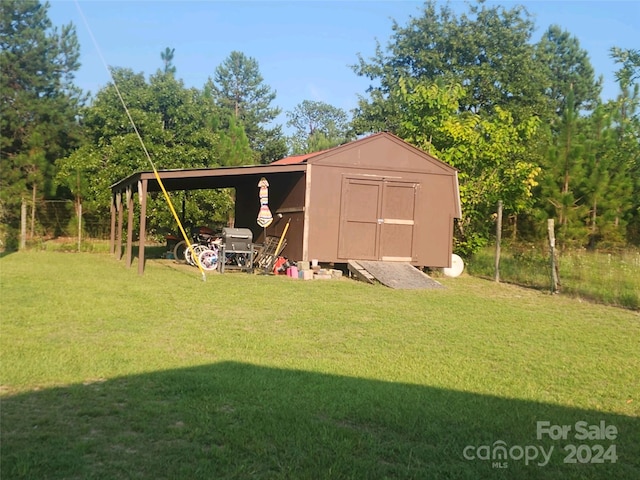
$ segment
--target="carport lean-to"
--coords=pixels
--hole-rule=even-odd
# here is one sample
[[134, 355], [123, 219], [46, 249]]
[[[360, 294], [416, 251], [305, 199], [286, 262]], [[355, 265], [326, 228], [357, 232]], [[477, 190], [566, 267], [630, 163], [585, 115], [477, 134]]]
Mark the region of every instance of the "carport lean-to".
[[[274, 222], [265, 230], [255, 222], [260, 206], [257, 182], [264, 177], [269, 183], [269, 204], [275, 217], [280, 214], [290, 222], [284, 255], [292, 261], [317, 259], [322, 262], [345, 263], [349, 260], [407, 261], [415, 266], [450, 267], [452, 249], [453, 219], [461, 217], [457, 170], [390, 134], [383, 132], [325, 151], [285, 158], [269, 165], [176, 170], [163, 170], [158, 173], [167, 191], [226, 188], [233, 187], [236, 191], [235, 226], [249, 228], [257, 242], [264, 241], [266, 236], [280, 236], [286, 222]], [[125, 255], [127, 266], [132, 265], [134, 197], [137, 193], [140, 204], [138, 272], [143, 273], [144, 263], [147, 193], [161, 191], [153, 172], [138, 172], [112, 185], [111, 226], [110, 250], [121, 259], [124, 210], [127, 209], [127, 240]]]
[[[246, 213], [257, 203], [256, 188], [259, 179], [264, 175], [277, 176], [276, 184], [295, 182], [297, 178], [304, 177], [304, 166], [271, 167], [269, 164], [260, 166], [224, 167], [205, 169], [162, 170], [157, 172], [167, 191], [185, 191], [203, 189], [236, 188], [236, 224], [243, 224], [247, 222]], [[122, 255], [124, 210], [127, 210], [127, 241], [125, 249], [125, 261], [128, 266], [132, 266], [133, 252], [134, 197], [137, 193], [140, 204], [140, 214], [138, 244], [138, 271], [141, 275], [144, 270], [146, 235], [146, 209], [148, 193], [162, 191], [153, 172], [138, 172], [112, 185], [110, 252], [120, 259]], [[256, 225], [256, 229], [251, 226], [255, 238], [264, 231]], [[278, 213], [293, 213], [293, 210], [281, 209]], [[276, 223], [274, 230], [282, 227]]]

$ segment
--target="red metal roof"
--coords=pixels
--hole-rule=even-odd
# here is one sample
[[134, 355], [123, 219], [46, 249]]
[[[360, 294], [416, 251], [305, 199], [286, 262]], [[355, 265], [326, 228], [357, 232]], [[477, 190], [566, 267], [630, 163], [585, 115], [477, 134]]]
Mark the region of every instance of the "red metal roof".
[[287, 165], [303, 163], [308, 159], [323, 152], [314, 152], [312, 153], [302, 154], [283, 158], [279, 160], [274, 161], [269, 165]]
[[336, 150], [350, 143], [354, 143], [360, 141], [387, 134], [386, 132], [378, 132], [363, 138], [327, 149], [310, 153], [286, 157], [282, 159], [274, 161], [269, 165], [289, 165], [306, 163], [308, 159], [309, 159], [318, 155], [323, 154], [332, 150]]

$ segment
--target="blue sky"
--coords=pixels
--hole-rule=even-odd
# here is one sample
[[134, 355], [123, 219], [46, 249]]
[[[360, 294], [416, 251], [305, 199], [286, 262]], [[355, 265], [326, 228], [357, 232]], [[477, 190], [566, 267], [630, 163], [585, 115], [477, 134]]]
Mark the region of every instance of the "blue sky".
[[[167, 47], [175, 48], [174, 66], [186, 86], [201, 88], [231, 51], [237, 50], [257, 60], [265, 83], [278, 92], [274, 105], [288, 112], [304, 100], [322, 101], [349, 111], [356, 106], [358, 94], [364, 95], [369, 81], [356, 75], [349, 66], [357, 62], [358, 52], [366, 58], [374, 54], [377, 38], [384, 47], [391, 35], [392, 19], [405, 26], [410, 16], [419, 16], [422, 1], [342, 1], [338, 0], [308, 1], [206, 1], [148, 0], [142, 1], [80, 0], [79, 5], [107, 65], [132, 68], [149, 76], [163, 65], [159, 54]], [[581, 47], [588, 52], [596, 73], [605, 78], [604, 99], [614, 98], [617, 92], [614, 76], [615, 66], [608, 56], [611, 46], [640, 49], [640, 1], [539, 1], [507, 1], [493, 2], [509, 7], [521, 3], [533, 14], [538, 29], [532, 41], [538, 41], [548, 25], [557, 24], [579, 39]], [[81, 47], [81, 68], [76, 75], [76, 85], [95, 94], [109, 82], [109, 77], [74, 0], [50, 0], [49, 16], [55, 25], [75, 23]], [[449, 3], [457, 12], [468, 11], [462, 0]], [[285, 124], [284, 114], [278, 119]]]

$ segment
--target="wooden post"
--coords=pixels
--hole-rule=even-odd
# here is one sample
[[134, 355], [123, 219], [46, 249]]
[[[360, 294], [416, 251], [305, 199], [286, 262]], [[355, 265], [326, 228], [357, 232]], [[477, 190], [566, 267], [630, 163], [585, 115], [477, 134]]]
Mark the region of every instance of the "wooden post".
[[118, 192], [116, 196], [118, 214], [117, 223], [117, 244], [115, 254], [118, 261], [122, 258], [122, 243], [123, 221], [123, 216], [124, 204], [122, 200], [122, 192]]
[[548, 219], [547, 226], [549, 240], [550, 254], [551, 281], [551, 293], [557, 293], [558, 289], [558, 277], [556, 267], [555, 244], [554, 219]]
[[181, 218], [181, 222], [184, 226], [185, 223], [186, 213], [186, 191], [183, 191], [182, 201]]
[[131, 187], [127, 187], [126, 191], [127, 225], [127, 232], [126, 255], [125, 260], [126, 266], [130, 268], [132, 264], [132, 257], [133, 235], [134, 211], [134, 206], [133, 195]]
[[82, 204], [80, 199], [78, 199], [77, 211], [78, 221], [78, 252], [81, 252], [82, 230]]
[[32, 241], [33, 240], [35, 231], [35, 221], [36, 199], [36, 184], [34, 183], [32, 187], [32, 200], [31, 217], [30, 232], [29, 237]]
[[20, 246], [20, 250], [24, 250], [26, 248], [27, 222], [27, 204], [23, 198], [21, 205], [21, 225]]
[[78, 253], [82, 252], [81, 251], [82, 231], [82, 203], [80, 191], [80, 171], [78, 168], [76, 178], [77, 182], [76, 186], [78, 194], [77, 195], [77, 206], [78, 228]]
[[497, 214], [496, 235], [495, 267], [494, 281], [499, 283], [500, 279], [500, 275], [499, 271], [500, 259], [502, 223], [503, 209], [503, 203], [501, 199], [498, 202]]
[[115, 255], [115, 241], [116, 215], [115, 196], [116, 195], [112, 194], [110, 209], [111, 216], [110, 231], [110, 236], [109, 251], [111, 255]]
[[146, 229], [146, 213], [148, 181], [146, 179], [139, 182], [139, 194], [140, 210], [139, 233], [138, 263], [138, 274], [141, 275], [144, 273], [145, 259]]

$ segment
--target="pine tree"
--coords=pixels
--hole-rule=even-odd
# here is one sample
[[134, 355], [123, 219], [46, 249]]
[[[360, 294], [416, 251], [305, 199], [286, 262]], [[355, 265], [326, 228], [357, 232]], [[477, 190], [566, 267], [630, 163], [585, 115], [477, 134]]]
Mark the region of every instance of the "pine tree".
[[584, 173], [584, 137], [580, 132], [580, 121], [573, 97], [573, 93], [570, 89], [567, 95], [567, 99], [562, 117], [557, 128], [558, 133], [548, 151], [541, 178], [541, 198], [543, 206], [551, 217], [555, 217], [559, 228], [558, 241], [561, 247], [575, 243], [582, 245], [586, 241], [587, 232], [582, 221], [585, 214], [585, 209], [580, 200], [577, 190]]
[[616, 78], [620, 87], [620, 92], [613, 104], [613, 117], [616, 139], [615, 167], [622, 185], [628, 185], [621, 189], [620, 199], [627, 199], [625, 203], [619, 205], [615, 221], [619, 222], [628, 216], [628, 226], [629, 240], [640, 246], [640, 82], [640, 50], [615, 48], [611, 49], [611, 56], [620, 67], [616, 74]]
[[176, 73], [176, 68], [173, 64], [173, 59], [175, 52], [175, 48], [166, 47], [165, 51], [161, 52], [161, 58], [163, 61], [164, 65], [163, 69], [163, 73], [168, 74], [172, 74], [172, 75]]
[[41, 4], [34, 0], [5, 0], [0, 3], [0, 70], [3, 76], [0, 85], [0, 102], [2, 110], [0, 114], [0, 212], [3, 224], [15, 229], [19, 221], [20, 205], [23, 199], [31, 199], [33, 220], [34, 204], [46, 195], [55, 195], [53, 180], [55, 173], [54, 161], [65, 155], [76, 146], [80, 134], [76, 116], [83, 100], [80, 92], [73, 84], [74, 73], [79, 67], [79, 49], [74, 26], [70, 24], [58, 29], [53, 27], [47, 14], [49, 3]]
[[219, 152], [221, 165], [226, 166], [233, 166], [246, 165], [252, 163], [253, 153], [250, 147], [249, 142], [243, 127], [236, 122], [235, 118], [231, 117], [229, 120], [229, 125], [225, 134], [221, 136], [219, 147]]
[[271, 105], [276, 96], [276, 92], [266, 85], [260, 72], [258, 63], [253, 57], [248, 57], [241, 52], [234, 51], [216, 68], [213, 80], [210, 77], [205, 86], [205, 92], [209, 92], [217, 105], [222, 108], [225, 114], [222, 118], [233, 117], [243, 127], [249, 140], [251, 147], [255, 152], [260, 163], [269, 163], [284, 156], [287, 151], [286, 142], [280, 126], [268, 127], [280, 113], [280, 109]]
[[568, 99], [568, 91], [572, 92], [573, 107], [578, 111], [590, 111], [594, 109], [598, 102], [602, 86], [602, 80], [596, 80], [594, 70], [590, 62], [587, 52], [581, 48], [578, 39], [556, 25], [552, 25], [547, 30], [537, 46], [537, 54], [546, 72], [549, 83], [545, 93], [551, 105], [551, 114], [561, 116], [565, 110]]

